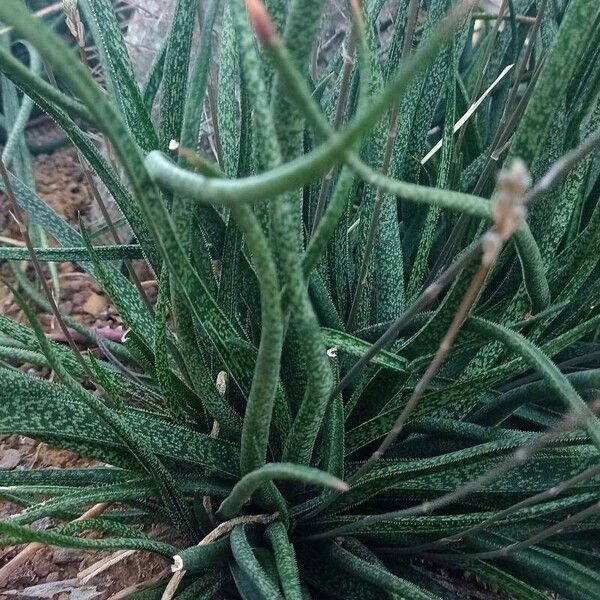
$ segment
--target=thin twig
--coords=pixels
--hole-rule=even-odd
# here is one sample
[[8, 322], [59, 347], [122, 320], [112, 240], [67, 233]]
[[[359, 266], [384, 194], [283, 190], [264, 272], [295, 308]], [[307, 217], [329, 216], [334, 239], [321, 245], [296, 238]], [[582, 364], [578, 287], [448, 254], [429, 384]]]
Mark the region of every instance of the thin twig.
[[[511, 17], [508, 15], [501, 15], [494, 13], [473, 13], [472, 17], [476, 20], [510, 20]], [[521, 15], [517, 14], [514, 19], [518, 22], [529, 24], [533, 24], [536, 18], [525, 15]]]
[[[356, 35], [355, 28], [353, 27], [349, 45], [344, 54], [344, 62], [337, 105], [334, 120], [334, 129], [338, 130], [342, 124], [349, 94], [352, 69], [354, 65], [353, 56], [356, 46]], [[311, 235], [313, 236], [321, 220], [331, 185], [334, 170], [332, 168], [325, 176], [321, 185], [313, 222]]]
[[[77, 574], [77, 578], [82, 585], [84, 585], [111, 567], [139, 552], [138, 550], [123, 550], [102, 559], [84, 569]], [[162, 528], [162, 530], [166, 531], [167, 527]]]
[[516, 108], [518, 91], [522, 80], [527, 69], [528, 64], [547, 5], [548, 0], [542, 0], [535, 21], [525, 42], [524, 49], [518, 62], [512, 87], [504, 108], [501, 120], [491, 145], [492, 150], [484, 168], [474, 189], [475, 195], [480, 192], [489, 175], [490, 168], [497, 160], [500, 148], [505, 145], [520, 119], [532, 93], [540, 73], [544, 60], [541, 60], [532, 77], [525, 94]]
[[529, 204], [534, 202], [554, 188], [576, 164], [596, 148], [600, 143], [600, 127], [590, 135], [576, 148], [568, 152], [555, 162], [547, 172], [539, 180], [526, 196], [525, 200]]
[[350, 485], [355, 482], [372, 468], [372, 467], [396, 441], [407, 421], [445, 359], [469, 312], [480, 292], [491, 267], [502, 249], [503, 245], [518, 227], [525, 215], [523, 205], [524, 195], [530, 183], [529, 175], [523, 163], [516, 160], [509, 170], [502, 171], [498, 180], [499, 191], [495, 203], [494, 215], [495, 221], [493, 229], [484, 235], [481, 264], [470, 283], [446, 333], [442, 339], [431, 363], [414, 389], [410, 398], [392, 428], [379, 447], [349, 480]]
[[107, 600], [123, 600], [136, 592], [142, 591], [153, 586], [164, 578], [170, 573], [170, 569], [166, 568], [152, 578], [143, 581], [132, 585], [109, 597]]
[[408, 553], [412, 554], [441, 546], [445, 546], [453, 542], [462, 540], [466, 537], [483, 530], [490, 525], [508, 517], [520, 510], [529, 506], [535, 505], [554, 498], [578, 484], [586, 481], [600, 474], [600, 465], [594, 465], [575, 476], [559, 484], [514, 504], [492, 515], [476, 525], [450, 536], [442, 538], [423, 544], [399, 548], [398, 552], [403, 554]]
[[469, 265], [480, 255], [482, 247], [482, 238], [476, 241], [432, 283], [426, 288], [407, 310], [398, 317], [357, 362], [352, 367], [332, 392], [333, 398], [347, 387], [366, 364], [381, 351], [387, 348], [421, 311], [434, 302], [459, 273]]
[[[57, 2], [35, 12], [30, 16], [41, 18], [61, 11], [63, 3], [61, 2]], [[5, 27], [0, 29], [0, 35], [3, 35], [12, 31], [13, 27]]]
[[[494, 81], [483, 93], [468, 109], [460, 119], [455, 124], [453, 130], [454, 133], [458, 132], [476, 111], [481, 104], [509, 72], [514, 66], [514, 64], [508, 64]], [[439, 140], [421, 160], [421, 165], [424, 165], [442, 148], [443, 140]]]
[[[503, 128], [497, 135], [497, 140], [492, 145], [492, 150], [473, 190], [473, 195], [480, 195], [484, 187], [500, 157], [510, 144], [512, 135], [522, 115], [526, 108], [544, 63], [543, 57], [532, 76], [529, 86]], [[464, 236], [470, 221], [469, 215], [462, 213], [458, 219], [431, 270], [430, 277], [434, 276], [437, 271], [445, 266]]]
[[[431, 271], [432, 275], [436, 273], [438, 269], [446, 265], [455, 248], [460, 242], [467, 228], [471, 218], [466, 214], [462, 214], [454, 226]], [[497, 36], [501, 22], [501, 18], [505, 14], [508, 4], [508, 0], [502, 0], [502, 3], [498, 11], [496, 20], [490, 34], [490, 38], [487, 43], [484, 60], [484, 65], [479, 73], [471, 95], [470, 104], [473, 105], [480, 92], [481, 86], [491, 60], [493, 49]], [[466, 129], [461, 129], [457, 137], [453, 153], [455, 166], [461, 155], [461, 149], [463, 142]]]
[[375, 463], [380, 459], [395, 442], [402, 431], [406, 423], [424, 394], [432, 380], [444, 361], [470, 310], [479, 294], [491, 267], [501, 247], [496, 237], [490, 237], [489, 240], [492, 251], [483, 253], [485, 257], [470, 283], [447, 331], [440, 343], [434, 357], [418, 383], [401, 413], [379, 447], [375, 450], [369, 458], [353, 475], [348, 481], [351, 485], [357, 481], [372, 468]]
[[542, 530], [522, 541], [513, 543], [500, 548], [496, 550], [472, 553], [449, 554], [439, 553], [423, 553], [424, 556], [436, 559], [445, 560], [443, 559], [487, 560], [503, 558], [521, 550], [526, 549], [555, 535], [563, 532], [572, 526], [594, 515], [600, 514], [600, 501], [596, 501], [590, 506]]
[[[494, 205], [494, 227], [482, 237], [483, 252], [480, 265], [472, 279], [446, 333], [442, 339], [432, 360], [425, 372], [415, 387], [408, 401], [389, 432], [379, 446], [371, 455], [347, 481], [352, 486], [374, 467], [377, 462], [397, 440], [406, 423], [445, 359], [484, 284], [485, 280], [503, 245], [520, 225], [525, 216], [523, 200], [530, 183], [529, 174], [523, 162], [518, 160], [513, 162], [510, 168], [501, 172], [498, 178], [498, 191]], [[313, 517], [321, 512], [334, 501], [338, 494], [334, 492], [328, 495], [327, 499], [302, 518]]]
[[2, 243], [6, 244], [10, 246], [21, 247], [26, 247], [26, 245], [24, 241], [14, 239], [14, 238], [6, 236], [0, 236], [0, 243]]
[[[510, 138], [518, 123], [528, 103], [544, 63], [543, 57], [533, 74], [526, 91], [516, 107], [517, 96], [520, 85], [528, 65], [530, 56], [540, 27], [542, 18], [545, 12], [548, 0], [542, 0], [534, 23], [525, 42], [525, 48], [519, 60], [515, 73], [515, 77], [509, 97], [505, 105], [502, 117], [491, 145], [490, 153], [473, 190], [474, 195], [479, 195], [482, 191], [502, 153], [509, 144]], [[440, 266], [445, 264], [462, 238], [470, 221], [468, 215], [463, 214], [456, 223], [431, 272], [435, 273]]]
[[125, 550], [116, 553], [97, 562], [91, 565], [77, 574], [77, 577], [81, 585], [84, 585], [92, 579], [114, 565], [124, 560], [130, 556], [136, 553], [136, 550]]
[[530, 57], [537, 37], [537, 34], [541, 26], [542, 19], [547, 8], [548, 0], [543, 0], [540, 4], [538, 12], [536, 16], [532, 27], [527, 38], [524, 43], [525, 47], [522, 55], [519, 61], [515, 75], [515, 79], [507, 102], [505, 108], [502, 121], [499, 129], [501, 128], [507, 117], [512, 111], [518, 93], [518, 89], [528, 66]]
[[[494, 23], [486, 48], [483, 67], [478, 74], [478, 76], [471, 95], [471, 104], [473, 104], [478, 96], [479, 96], [484, 77], [491, 61], [493, 50], [502, 20], [497, 18]], [[454, 155], [457, 159], [460, 155], [460, 152], [464, 138], [465, 130], [460, 131], [455, 147]], [[498, 11], [498, 17], [502, 17], [505, 13], [508, 6], [508, 0], [502, 0], [502, 3]]]

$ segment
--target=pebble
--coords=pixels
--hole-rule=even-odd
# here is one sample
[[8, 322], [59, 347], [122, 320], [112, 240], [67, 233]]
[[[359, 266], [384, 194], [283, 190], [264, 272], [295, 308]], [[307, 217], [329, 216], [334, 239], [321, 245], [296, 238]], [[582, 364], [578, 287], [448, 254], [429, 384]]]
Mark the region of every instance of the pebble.
[[85, 302], [82, 307], [83, 311], [87, 313], [92, 315], [97, 316], [104, 311], [107, 305], [107, 300], [105, 296], [98, 294], [92, 292], [89, 296]]
[[82, 292], [76, 292], [72, 297], [72, 303], [76, 306], [78, 307], [86, 302], [89, 293], [84, 291]]
[[40, 558], [38, 558], [34, 563], [34, 569], [39, 578], [46, 578], [51, 572], [54, 567], [54, 565], [48, 561]]
[[52, 559], [55, 564], [60, 565], [64, 565], [72, 562], [79, 559], [79, 552], [76, 550], [64, 548], [60, 548], [55, 550], [54, 550]]
[[0, 456], [0, 469], [7, 470], [13, 469], [18, 466], [21, 460], [21, 455], [19, 451], [15, 449], [9, 449], [3, 451]]
[[40, 519], [39, 519], [31, 524], [31, 527], [35, 530], [36, 530], [40, 531], [48, 529], [52, 524], [52, 520], [48, 517], [44, 517]]
[[46, 580], [47, 583], [50, 583], [58, 581], [60, 579], [60, 575], [57, 571], [53, 571], [47, 575]]

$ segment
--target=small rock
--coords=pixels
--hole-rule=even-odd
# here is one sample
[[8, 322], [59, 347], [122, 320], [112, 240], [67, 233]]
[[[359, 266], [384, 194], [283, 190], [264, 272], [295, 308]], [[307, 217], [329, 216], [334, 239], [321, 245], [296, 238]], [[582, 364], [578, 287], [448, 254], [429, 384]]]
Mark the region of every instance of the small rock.
[[21, 459], [21, 455], [19, 451], [15, 449], [9, 449], [3, 451], [0, 457], [0, 469], [9, 470], [14, 468], [19, 465]]
[[73, 562], [78, 559], [78, 551], [71, 549], [63, 548], [59, 548], [53, 551], [53, 562], [58, 565], [64, 565]]
[[39, 559], [34, 562], [34, 569], [39, 578], [46, 578], [50, 573], [53, 568], [53, 564], [43, 559]]
[[48, 517], [44, 517], [44, 518], [39, 519], [31, 524], [31, 526], [34, 530], [41, 531], [48, 529], [52, 524], [52, 520]]
[[69, 263], [61, 263], [58, 268], [59, 272], [61, 273], [65, 273], [72, 272], [73, 268], [71, 264]]
[[54, 571], [54, 572], [49, 573], [46, 578], [46, 582], [49, 583], [55, 582], [59, 580], [60, 576], [58, 572]]
[[86, 300], [86, 293], [81, 291], [76, 293], [72, 296], [72, 301], [75, 306], [82, 305]]

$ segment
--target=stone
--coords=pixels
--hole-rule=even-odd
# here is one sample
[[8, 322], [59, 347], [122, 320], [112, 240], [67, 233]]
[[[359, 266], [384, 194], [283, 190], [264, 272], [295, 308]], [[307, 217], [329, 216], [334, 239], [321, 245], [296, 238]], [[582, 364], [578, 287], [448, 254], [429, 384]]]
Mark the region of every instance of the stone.
[[57, 565], [63, 565], [68, 564], [72, 562], [78, 561], [79, 557], [78, 555], [79, 553], [77, 550], [64, 548], [59, 548], [54, 550], [52, 560]]
[[21, 460], [21, 455], [19, 451], [15, 449], [4, 449], [0, 454], [0, 469], [4, 470], [8, 470], [13, 469], [19, 465]]
[[51, 572], [54, 567], [54, 565], [48, 561], [42, 558], [36, 558], [33, 565], [36, 575], [40, 578], [46, 578]]

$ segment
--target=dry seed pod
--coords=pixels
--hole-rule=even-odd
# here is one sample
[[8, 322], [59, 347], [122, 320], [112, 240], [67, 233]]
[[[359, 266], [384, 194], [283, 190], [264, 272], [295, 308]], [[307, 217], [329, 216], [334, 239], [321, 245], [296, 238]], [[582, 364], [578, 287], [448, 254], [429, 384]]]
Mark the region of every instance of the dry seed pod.
[[63, 8], [66, 18], [66, 24], [73, 37], [81, 47], [85, 47], [85, 33], [83, 24], [80, 18], [77, 6], [77, 0], [63, 0]]
[[501, 170], [497, 178], [497, 190], [494, 200], [493, 212], [496, 231], [504, 241], [509, 238], [519, 226], [526, 215], [526, 210], [524, 202], [525, 195], [531, 184], [531, 177], [525, 163], [519, 159], [514, 159], [509, 167]]

